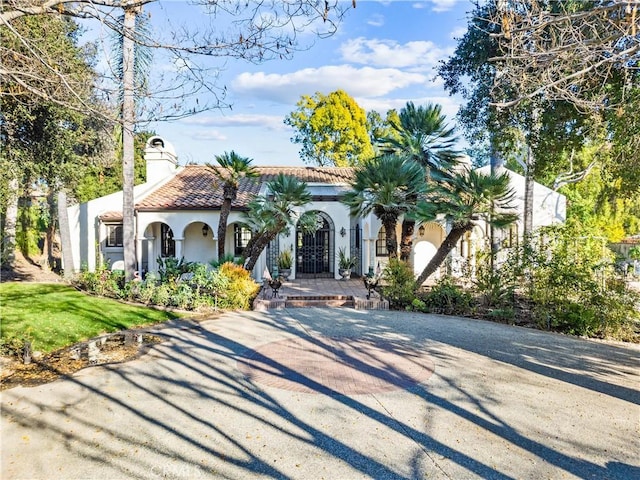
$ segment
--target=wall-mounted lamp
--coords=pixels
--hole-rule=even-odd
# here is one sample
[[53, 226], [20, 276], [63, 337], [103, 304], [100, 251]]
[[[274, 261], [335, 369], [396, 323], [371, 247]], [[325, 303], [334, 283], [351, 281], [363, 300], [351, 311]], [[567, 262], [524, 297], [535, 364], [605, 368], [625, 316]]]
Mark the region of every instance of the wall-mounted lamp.
[[209, 230], [209, 226], [207, 224], [203, 224], [202, 231], [202, 233], [204, 237], [208, 236]]
[[341, 237], [345, 237], [346, 233], [346, 231], [344, 227], [342, 227], [339, 233], [340, 233]]
[[418, 230], [420, 237], [424, 236], [425, 230], [425, 229], [424, 225], [421, 225]]

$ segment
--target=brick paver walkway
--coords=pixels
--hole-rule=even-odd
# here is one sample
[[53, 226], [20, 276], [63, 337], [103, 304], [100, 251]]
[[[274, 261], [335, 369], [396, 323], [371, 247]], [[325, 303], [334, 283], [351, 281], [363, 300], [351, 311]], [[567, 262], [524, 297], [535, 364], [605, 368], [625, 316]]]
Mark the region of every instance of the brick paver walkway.
[[417, 384], [426, 382], [434, 371], [434, 363], [425, 353], [409, 349], [390, 342], [373, 342], [357, 338], [298, 337], [290, 339], [273, 342], [249, 351], [238, 363], [238, 368], [251, 380], [264, 385], [291, 391], [332, 395], [340, 394], [345, 395], [378, 393], [406, 389]]
[[324, 278], [317, 279], [296, 279], [284, 283], [279, 292], [281, 296], [291, 297], [298, 296], [322, 296], [339, 295], [359, 297], [366, 297], [367, 291], [361, 278], [346, 280], [339, 280]]

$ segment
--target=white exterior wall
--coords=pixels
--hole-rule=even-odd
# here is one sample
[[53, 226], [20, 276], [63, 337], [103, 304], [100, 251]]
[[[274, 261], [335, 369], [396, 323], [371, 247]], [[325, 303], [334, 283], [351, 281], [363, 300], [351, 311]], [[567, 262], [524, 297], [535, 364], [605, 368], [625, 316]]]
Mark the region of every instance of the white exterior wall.
[[[541, 184], [534, 182], [533, 203], [533, 229], [541, 227], [566, 222], [566, 197]], [[525, 177], [508, 169], [504, 169], [510, 177], [510, 184], [516, 193], [514, 201], [515, 209], [519, 216], [519, 220], [517, 222], [519, 235], [522, 236], [524, 224], [523, 221], [525, 201]], [[490, 167], [486, 166], [478, 169], [481, 173], [490, 174]]]
[[[106, 229], [100, 227], [99, 216], [105, 212], [116, 211], [122, 211], [123, 205], [123, 192], [119, 191], [109, 195], [101, 197], [82, 204], [72, 206], [67, 209], [69, 217], [73, 256], [73, 268], [75, 272], [85, 266], [91, 271], [95, 270], [98, 260], [97, 253], [104, 245], [106, 238]], [[159, 182], [152, 183], [148, 182], [134, 187], [134, 203], [169, 180], [172, 175]], [[118, 254], [117, 249], [113, 247], [109, 252], [114, 259]], [[136, 225], [136, 232], [139, 230]], [[136, 237], [141, 234], [136, 233]]]
[[69, 207], [68, 212], [72, 242], [73, 258], [73, 269], [77, 272], [80, 268], [85, 267], [92, 271], [96, 269], [98, 248], [104, 245], [105, 239], [104, 229], [100, 229], [99, 215], [109, 211], [122, 210], [123, 196], [121, 191], [82, 204]]

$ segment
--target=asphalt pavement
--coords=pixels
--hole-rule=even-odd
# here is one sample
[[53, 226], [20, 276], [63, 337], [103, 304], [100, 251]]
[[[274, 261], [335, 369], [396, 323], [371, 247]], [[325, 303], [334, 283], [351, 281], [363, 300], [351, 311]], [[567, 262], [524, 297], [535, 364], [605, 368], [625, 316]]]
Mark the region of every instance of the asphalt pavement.
[[640, 346], [593, 341], [476, 320], [401, 312], [306, 308], [276, 311], [230, 313], [202, 322], [177, 321], [157, 332], [168, 340], [132, 362], [83, 369], [71, 377], [38, 387], [10, 389], [1, 393], [1, 479], [324, 479], [623, 479], [640, 478]]

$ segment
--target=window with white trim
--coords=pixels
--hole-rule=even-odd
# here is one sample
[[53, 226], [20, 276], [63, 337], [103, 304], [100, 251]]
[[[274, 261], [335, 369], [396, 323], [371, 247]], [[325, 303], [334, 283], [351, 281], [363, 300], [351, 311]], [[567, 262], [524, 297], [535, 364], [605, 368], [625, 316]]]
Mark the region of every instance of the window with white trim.
[[386, 231], [383, 225], [378, 232], [378, 236], [376, 242], [376, 256], [385, 257], [389, 255], [386, 244]]
[[252, 234], [251, 230], [245, 227], [236, 224], [234, 227], [234, 254], [237, 256], [241, 256], [250, 239]]
[[106, 225], [107, 232], [106, 243], [107, 247], [123, 247], [123, 228], [122, 224], [112, 224], [110, 225]]

